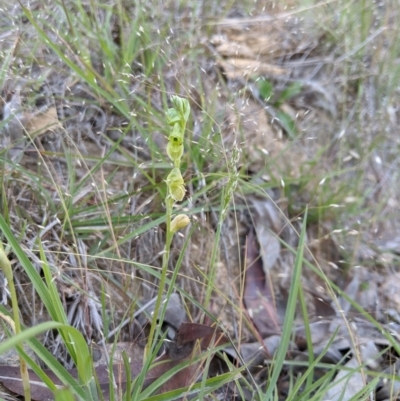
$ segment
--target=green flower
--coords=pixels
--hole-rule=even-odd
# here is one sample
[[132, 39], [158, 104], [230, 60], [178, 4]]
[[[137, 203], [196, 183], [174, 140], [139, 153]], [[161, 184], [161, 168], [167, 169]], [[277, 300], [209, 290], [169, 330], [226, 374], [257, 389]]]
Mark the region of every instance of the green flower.
[[178, 123], [177, 122], [174, 126], [172, 131], [169, 137], [169, 141], [167, 145], [167, 153], [171, 160], [176, 164], [175, 161], [179, 166], [179, 162], [184, 150], [183, 141], [183, 135], [181, 135], [181, 133], [180, 128]]
[[185, 191], [184, 181], [180, 171], [179, 168], [173, 168], [171, 172], [169, 174], [166, 181], [169, 191], [172, 197], [175, 201], [182, 201], [185, 195], [186, 189]]
[[186, 123], [189, 117], [190, 111], [190, 105], [188, 101], [177, 96], [171, 96], [171, 102], [174, 107], [169, 109], [166, 114], [168, 124], [172, 129], [168, 138], [167, 153], [170, 158], [174, 163], [175, 167], [179, 167], [181, 158], [184, 150], [183, 142], [184, 140], [184, 134], [186, 126]]
[[188, 216], [184, 214], [179, 214], [173, 219], [171, 223], [170, 230], [173, 234], [174, 233], [183, 228], [187, 226], [190, 222], [190, 220]]

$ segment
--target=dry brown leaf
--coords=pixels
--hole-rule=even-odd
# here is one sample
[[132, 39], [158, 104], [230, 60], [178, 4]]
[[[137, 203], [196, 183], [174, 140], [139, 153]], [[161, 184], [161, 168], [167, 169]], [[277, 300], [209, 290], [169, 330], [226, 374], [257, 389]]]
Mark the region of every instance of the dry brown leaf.
[[52, 107], [43, 113], [32, 116], [27, 121], [25, 128], [29, 135], [36, 137], [48, 131], [53, 131], [56, 129], [61, 127], [61, 124], [58, 118], [57, 111], [56, 107]]
[[253, 220], [258, 242], [260, 247], [260, 254], [262, 259], [264, 272], [266, 273], [267, 277], [271, 270], [275, 265], [280, 255], [281, 247], [278, 235], [283, 227], [283, 223], [281, 217], [281, 213], [271, 200], [267, 199], [261, 199], [254, 197], [249, 197], [250, 202], [253, 207]]
[[230, 79], [240, 79], [249, 77], [260, 76], [282, 76], [287, 74], [287, 72], [284, 68], [256, 60], [252, 59], [229, 58], [224, 60], [222, 59], [218, 60], [218, 63], [221, 68], [223, 68], [225, 75]]
[[250, 231], [248, 238], [246, 252], [246, 259], [247, 263], [244, 293], [244, 302], [249, 314], [261, 337], [265, 337], [279, 333], [280, 329], [279, 320], [273, 300], [273, 296], [270, 287], [267, 283], [262, 261], [260, 257], [260, 251], [256, 243], [256, 239], [253, 231]]
[[215, 35], [211, 38], [211, 42], [215, 47], [218, 53], [224, 57], [236, 57], [260, 59], [264, 61], [272, 61], [277, 60], [281, 57], [290, 54], [302, 53], [308, 49], [315, 47], [318, 39], [307, 32], [299, 29], [299, 20], [295, 18], [275, 18], [265, 14], [262, 19], [224, 19], [219, 22], [220, 28], [220, 34]]

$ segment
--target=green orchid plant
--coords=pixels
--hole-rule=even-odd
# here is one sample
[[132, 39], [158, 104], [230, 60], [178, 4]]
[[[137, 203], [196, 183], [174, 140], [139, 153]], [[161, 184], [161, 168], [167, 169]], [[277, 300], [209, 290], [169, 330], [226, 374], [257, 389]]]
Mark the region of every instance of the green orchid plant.
[[173, 107], [169, 109], [166, 114], [168, 124], [170, 128], [170, 133], [168, 138], [167, 153], [173, 164], [173, 167], [166, 179], [167, 191], [165, 202], [166, 208], [166, 235], [165, 246], [163, 256], [161, 276], [159, 285], [159, 289], [153, 314], [149, 336], [145, 352], [145, 356], [150, 355], [153, 344], [154, 337], [159, 338], [155, 334], [164, 291], [170, 255], [170, 250], [173, 237], [177, 231], [187, 226], [190, 222], [189, 216], [182, 214], [178, 214], [173, 219], [173, 210], [175, 203], [183, 200], [186, 192], [184, 180], [180, 170], [181, 160], [184, 150], [184, 135], [187, 123], [190, 113], [190, 106], [188, 100], [175, 96], [171, 96], [171, 102]]

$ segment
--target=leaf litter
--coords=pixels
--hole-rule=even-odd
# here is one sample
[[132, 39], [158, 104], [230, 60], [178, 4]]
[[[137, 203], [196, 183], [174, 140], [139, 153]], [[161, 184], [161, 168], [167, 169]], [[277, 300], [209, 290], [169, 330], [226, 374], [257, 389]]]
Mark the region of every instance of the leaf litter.
[[[271, 360], [280, 342], [279, 332], [284, 319], [286, 297], [294, 259], [287, 246], [296, 247], [296, 211], [311, 200], [302, 185], [287, 205], [288, 187], [284, 180], [299, 179], [304, 175], [304, 165], [314, 163], [313, 156], [328, 140], [330, 148], [324, 169], [329, 171], [329, 159], [335, 156], [342, 127], [335, 125], [341, 99], [335, 88], [337, 81], [326, 81], [325, 76], [334, 60], [335, 53], [323, 54], [323, 36], [308, 33], [308, 21], [282, 15], [264, 15], [257, 19], [235, 18], [220, 21], [208, 45], [214, 61], [226, 79], [228, 92], [238, 94], [232, 107], [221, 102], [217, 106], [226, 124], [223, 140], [227, 148], [244, 132], [245, 147], [242, 158], [252, 178], [261, 170], [264, 176], [254, 178], [253, 184], [272, 183], [277, 189], [273, 195], [260, 198], [246, 194], [239, 196], [237, 205], [249, 205], [248, 212], [227, 216], [221, 254], [228, 254], [218, 262], [217, 289], [227, 298], [213, 300], [210, 310], [236, 341], [223, 351], [238, 364], [249, 364], [249, 371], [259, 387], [266, 383]], [[345, 381], [339, 381], [348, 371], [339, 369], [325, 398], [348, 400], [365, 387], [370, 379], [362, 370], [384, 370], [393, 375], [397, 372], [398, 355], [382, 333], [359, 312], [347, 298], [354, 300], [380, 322], [385, 330], [397, 338], [399, 330], [397, 273], [391, 270], [398, 253], [399, 226], [396, 217], [389, 223], [378, 223], [365, 238], [348, 235], [345, 240], [336, 233], [332, 221], [339, 215], [327, 213], [325, 227], [307, 227], [308, 242], [318, 265], [344, 292], [347, 297], [329, 294], [322, 280], [307, 269], [302, 282], [310, 311], [312, 350], [307, 348], [306, 329], [299, 314], [286, 359], [308, 363], [310, 352], [328, 363], [354, 369]], [[139, 190], [149, 169], [146, 165], [163, 137], [159, 131], [154, 134], [154, 144], [150, 144], [135, 130], [124, 132], [119, 128], [128, 122], [97, 99], [88, 87], [74, 78], [60, 64], [60, 70], [47, 72], [47, 84], [51, 89], [52, 97], [44, 86], [40, 91], [47, 108], [26, 110], [23, 101], [27, 90], [18, 79], [9, 78], [10, 96], [3, 106], [2, 148], [8, 150], [9, 159], [31, 169], [37, 165], [39, 156], [30, 151], [29, 134], [35, 134], [34, 142], [42, 152], [48, 165], [55, 167], [64, 190], [68, 181], [67, 166], [64, 160], [52, 160], [46, 153], [58, 153], [65, 144], [76, 154], [84, 155], [76, 167], [76, 177], [85, 177], [96, 161], [93, 157], [107, 152], [120, 138], [122, 147], [104, 165], [104, 171], [93, 174], [95, 183], [103, 182], [104, 175], [115, 174], [101, 191], [91, 193], [91, 183], [74, 197], [77, 205], [96, 205], [127, 189], [132, 176], [136, 179], [133, 198], [126, 204], [115, 202], [115, 207], [133, 214], [137, 211], [142, 217], [132, 223], [132, 230], [140, 230], [160, 200], [156, 196], [150, 200]], [[100, 343], [102, 327], [98, 325], [100, 288], [104, 286], [110, 297], [109, 310], [116, 310], [112, 327], [121, 329], [121, 337], [127, 337], [128, 342], [117, 342], [127, 353], [131, 352], [136, 361], [131, 367], [133, 374], [140, 372], [146, 318], [135, 312], [152, 299], [157, 282], [151, 275], [125, 262], [118, 267], [127, 277], [134, 276], [129, 295], [123, 295], [124, 283], [106, 280], [90, 271], [90, 252], [100, 240], [113, 247], [113, 241], [105, 234], [89, 233], [78, 255], [68, 241], [63, 242], [63, 226], [49, 217], [57, 210], [54, 202], [49, 204], [50, 212], [41, 206], [35, 181], [16, 171], [11, 171], [16, 179], [6, 191], [12, 203], [10, 221], [16, 233], [22, 211], [29, 210], [29, 226], [22, 240], [25, 252], [40, 271], [40, 263], [34, 245], [36, 238], [43, 236], [45, 249], [57, 277], [56, 281], [71, 323], [82, 330], [87, 339]], [[162, 368], [149, 373], [149, 383], [190, 355], [197, 340], [215, 338], [215, 327], [190, 322], [179, 299], [172, 308], [171, 317], [186, 316], [175, 321], [167, 315], [164, 321], [167, 339], [158, 358], [172, 359]], [[208, 222], [202, 221], [189, 246], [187, 262], [183, 268], [179, 285], [200, 300], [202, 288], [193, 277], [193, 266], [197, 267], [199, 282], [211, 255], [215, 221], [210, 215]], [[162, 230], [153, 227], [119, 248], [120, 256], [157, 267], [160, 263], [163, 240]], [[389, 175], [378, 172], [367, 177], [375, 187], [385, 187], [387, 203], [384, 214], [390, 217], [396, 209], [398, 196], [392, 186], [384, 184]], [[32, 304], [42, 309], [34, 294], [20, 290], [27, 325], [33, 324], [37, 318], [32, 311]], [[398, 391], [397, 380], [381, 379], [377, 386], [376, 399], [394, 398]], [[171, 382], [169, 390], [195, 382], [200, 373], [194, 365]], [[67, 367], [69, 362], [63, 355], [58, 339], [47, 336], [47, 345]], [[356, 261], [367, 265], [349, 269], [343, 261], [347, 250], [357, 248]], [[106, 272], [116, 272], [115, 261], [98, 259], [95, 267]], [[269, 104], [259, 85], [260, 79], [269, 80], [274, 90]], [[290, 380], [287, 369], [281, 373], [281, 399], [285, 399], [285, 387]], [[97, 367], [101, 385], [108, 389], [107, 377], [104, 364]], [[209, 67], [210, 75], [204, 78], [204, 86], [209, 92], [217, 72]], [[51, 193], [48, 199], [57, 199], [57, 190], [47, 181], [40, 190]], [[285, 92], [293, 82], [301, 82], [301, 89], [287, 98]], [[16, 272], [22, 288], [30, 288], [17, 263]], [[124, 327], [120, 326], [127, 308], [132, 308], [133, 317]], [[76, 224], [95, 212], [89, 209], [75, 217]], [[154, 93], [150, 97], [155, 109], [162, 110], [161, 101]], [[178, 238], [171, 262], [172, 269], [182, 244]], [[384, 266], [385, 273], [372, 271], [371, 262]], [[193, 305], [185, 305], [196, 320], [200, 314]], [[61, 260], [51, 254], [60, 249], [69, 256]], [[247, 311], [227, 307], [231, 302], [241, 305], [242, 300]], [[172, 79], [166, 82], [168, 90], [175, 91], [177, 82]], [[228, 369], [218, 356], [217, 373]], [[345, 163], [356, 163], [357, 153], [352, 152]], [[7, 366], [1, 368], [4, 374], [18, 374]], [[317, 167], [306, 172], [321, 179]], [[243, 276], [243, 300], [238, 283]], [[309, 141], [301, 135], [304, 129], [313, 140]], [[133, 159], [137, 162], [136, 168], [126, 167]], [[244, 318], [245, 326], [239, 334], [239, 324]], [[49, 396], [37, 393], [37, 400]], [[356, 239], [362, 242], [360, 247], [354, 246]], [[323, 367], [313, 373], [322, 375]], [[132, 110], [140, 109], [132, 101]]]

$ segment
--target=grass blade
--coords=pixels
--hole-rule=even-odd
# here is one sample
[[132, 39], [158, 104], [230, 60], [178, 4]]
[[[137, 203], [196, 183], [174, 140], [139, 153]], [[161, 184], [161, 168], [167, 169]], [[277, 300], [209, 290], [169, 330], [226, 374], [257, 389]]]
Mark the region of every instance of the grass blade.
[[268, 388], [263, 397], [263, 401], [268, 401], [273, 399], [273, 394], [284, 363], [289, 344], [292, 334], [292, 330], [296, 307], [298, 294], [301, 283], [301, 276], [303, 260], [305, 238], [306, 236], [307, 208], [304, 215], [304, 217], [295, 262], [292, 281], [291, 284], [285, 319], [282, 331], [282, 337], [280, 343], [274, 362], [272, 374], [268, 384]]

